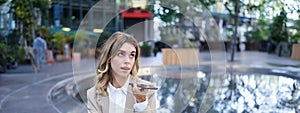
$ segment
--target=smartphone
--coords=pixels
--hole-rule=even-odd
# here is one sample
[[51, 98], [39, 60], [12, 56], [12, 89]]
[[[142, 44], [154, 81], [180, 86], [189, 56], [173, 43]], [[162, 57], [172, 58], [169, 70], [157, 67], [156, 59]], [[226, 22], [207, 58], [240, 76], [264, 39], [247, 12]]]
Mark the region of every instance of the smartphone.
[[[157, 90], [159, 88], [153, 87], [149, 86], [151, 85], [141, 84], [137, 84], [137, 87], [139, 87], [143, 90], [144, 89]], [[133, 83], [129, 83], [129, 85], [133, 86]]]

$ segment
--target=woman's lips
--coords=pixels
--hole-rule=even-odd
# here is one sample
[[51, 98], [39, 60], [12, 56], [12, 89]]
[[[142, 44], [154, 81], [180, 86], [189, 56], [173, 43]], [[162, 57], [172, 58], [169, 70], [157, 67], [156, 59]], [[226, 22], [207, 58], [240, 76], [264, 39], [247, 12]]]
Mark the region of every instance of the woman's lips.
[[130, 70], [130, 68], [128, 67], [121, 67], [122, 70]]

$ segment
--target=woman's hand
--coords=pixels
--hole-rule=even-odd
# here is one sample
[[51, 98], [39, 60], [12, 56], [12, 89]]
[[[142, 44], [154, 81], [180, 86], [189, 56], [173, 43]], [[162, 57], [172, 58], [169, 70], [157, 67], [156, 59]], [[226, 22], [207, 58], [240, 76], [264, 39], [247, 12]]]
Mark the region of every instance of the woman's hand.
[[137, 87], [137, 84], [133, 84], [132, 86], [132, 90], [133, 94], [136, 98], [137, 103], [143, 102], [146, 101], [146, 96], [149, 90], [150, 89], [143, 89], [139, 87]]

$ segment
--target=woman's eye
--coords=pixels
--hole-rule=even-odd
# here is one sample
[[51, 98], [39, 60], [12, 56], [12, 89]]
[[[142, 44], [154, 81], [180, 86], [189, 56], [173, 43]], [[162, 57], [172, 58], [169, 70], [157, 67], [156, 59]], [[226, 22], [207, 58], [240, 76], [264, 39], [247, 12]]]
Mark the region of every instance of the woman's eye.
[[120, 57], [124, 55], [123, 53], [118, 53], [118, 57], [119, 55]]
[[130, 54], [130, 58], [134, 58], [135, 56], [135, 54]]

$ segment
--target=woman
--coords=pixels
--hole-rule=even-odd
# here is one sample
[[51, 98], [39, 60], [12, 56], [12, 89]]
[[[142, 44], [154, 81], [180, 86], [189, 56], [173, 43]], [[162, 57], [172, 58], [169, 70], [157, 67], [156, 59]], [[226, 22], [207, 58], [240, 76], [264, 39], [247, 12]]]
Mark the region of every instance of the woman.
[[139, 68], [139, 59], [140, 49], [134, 37], [125, 33], [120, 32], [116, 32], [107, 40], [102, 49], [100, 60], [97, 69], [97, 74], [95, 78], [95, 85], [87, 91], [87, 107], [89, 113], [131, 113], [135, 112], [150, 113], [156, 113], [156, 107], [155, 92], [147, 89], [141, 89], [137, 87], [136, 88], [137, 84], [146, 84], [152, 87], [154, 86], [149, 82], [142, 80], [137, 77], [137, 73]]

